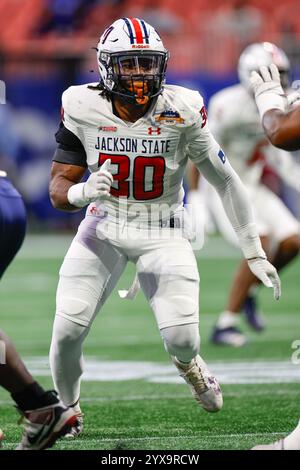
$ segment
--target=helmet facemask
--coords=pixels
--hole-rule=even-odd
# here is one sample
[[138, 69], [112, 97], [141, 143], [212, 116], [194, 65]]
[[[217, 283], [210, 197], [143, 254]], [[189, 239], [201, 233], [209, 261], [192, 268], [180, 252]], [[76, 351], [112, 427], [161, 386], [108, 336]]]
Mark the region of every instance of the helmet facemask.
[[103, 86], [113, 94], [127, 98], [130, 102], [134, 102], [139, 105], [147, 104], [149, 100], [159, 95], [162, 91], [165, 80], [166, 68], [168, 57], [168, 53], [159, 51], [128, 51], [111, 53], [103, 51], [99, 55], [99, 66], [102, 71]]

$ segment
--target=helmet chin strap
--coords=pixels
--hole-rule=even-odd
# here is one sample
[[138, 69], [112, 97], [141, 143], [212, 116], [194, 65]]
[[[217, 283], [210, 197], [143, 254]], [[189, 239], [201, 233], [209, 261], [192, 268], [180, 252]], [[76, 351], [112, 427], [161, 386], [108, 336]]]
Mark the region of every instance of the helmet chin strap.
[[[116, 97], [118, 98], [118, 100], [125, 104], [138, 105], [136, 104], [141, 105], [146, 104], [149, 100], [150, 98], [147, 96], [143, 96], [131, 95], [127, 94], [117, 91], [111, 90], [111, 94]], [[145, 99], [145, 102], [142, 101]]]
[[[134, 90], [134, 95], [132, 91], [130, 94], [123, 93], [120, 91], [115, 90], [111, 90], [112, 94], [119, 97], [119, 99], [125, 103], [135, 104], [140, 105], [147, 105], [152, 97], [148, 97], [150, 96], [144, 94], [144, 92], [143, 88], [136, 88], [138, 89]], [[153, 96], [155, 97], [156, 96], [160, 93], [157, 93], [158, 94]]]
[[[128, 103], [133, 104], [140, 106], [144, 106], [148, 104], [152, 99], [157, 97], [162, 93], [162, 85], [159, 90], [155, 93], [153, 93], [152, 85], [146, 82], [150, 79], [148, 77], [142, 78], [133, 77], [125, 79], [123, 84], [121, 79], [118, 83], [116, 79], [115, 81], [119, 84], [109, 91], [110, 93], [116, 97], [118, 96], [124, 103]], [[142, 83], [142, 86], [136, 83], [137, 82]], [[129, 86], [128, 86], [128, 82], [132, 81]]]

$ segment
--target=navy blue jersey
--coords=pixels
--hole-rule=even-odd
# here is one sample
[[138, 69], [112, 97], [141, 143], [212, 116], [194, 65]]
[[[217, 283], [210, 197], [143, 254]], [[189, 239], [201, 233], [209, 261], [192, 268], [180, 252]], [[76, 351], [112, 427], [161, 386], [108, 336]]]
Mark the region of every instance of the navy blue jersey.
[[20, 248], [24, 239], [26, 228], [26, 210], [21, 196], [8, 179], [0, 176], [0, 278]]

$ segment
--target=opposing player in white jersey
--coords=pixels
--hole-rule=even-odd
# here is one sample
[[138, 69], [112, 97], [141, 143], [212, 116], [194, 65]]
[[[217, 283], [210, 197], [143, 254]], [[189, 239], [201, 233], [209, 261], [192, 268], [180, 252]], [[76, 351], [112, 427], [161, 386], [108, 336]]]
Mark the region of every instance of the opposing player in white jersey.
[[[260, 67], [259, 71], [253, 71], [251, 75], [251, 82], [263, 127], [269, 139], [275, 146], [289, 151], [300, 150], [300, 93], [297, 91], [286, 96], [281, 86], [279, 72], [275, 64], [272, 64], [268, 67]], [[259, 445], [255, 446], [252, 450], [300, 450], [300, 419], [298, 424], [294, 430], [288, 435], [271, 444]]]
[[[99, 41], [97, 55], [100, 73], [100, 83], [70, 87], [63, 95], [64, 118], [56, 137], [59, 145], [54, 157], [50, 187], [50, 194], [53, 206], [71, 212], [88, 205], [87, 211], [62, 265], [57, 293], [57, 304], [50, 355], [50, 361], [54, 382], [64, 402], [74, 406], [78, 416], [82, 418], [79, 402], [82, 367], [82, 345], [96, 315], [114, 288], [128, 261], [135, 263], [141, 286], [153, 310], [165, 346], [180, 374], [189, 385], [196, 400], [207, 411], [218, 411], [222, 406], [222, 395], [219, 385], [199, 355], [198, 307], [199, 277], [196, 262], [184, 223], [182, 179], [189, 154], [201, 172], [218, 190], [251, 269], [266, 286], [273, 287], [275, 299], [280, 297], [280, 282], [276, 270], [267, 260], [259, 239], [248, 199], [243, 186], [208, 129], [203, 101], [198, 92], [175, 86], [164, 86], [166, 68], [169, 55], [156, 31], [141, 19], [124, 18], [118, 20], [105, 30]], [[86, 182], [80, 182], [87, 168], [91, 173]], [[77, 435], [82, 429], [82, 423], [72, 434]]]
[[[288, 86], [289, 61], [284, 52], [271, 43], [259, 43], [248, 46], [241, 55], [238, 66], [239, 84], [229, 87], [215, 94], [210, 100], [208, 114], [211, 131], [224, 150], [232, 165], [246, 187], [254, 207], [254, 214], [263, 246], [271, 258], [274, 265], [279, 271], [297, 256], [300, 249], [300, 224], [279, 198], [260, 181], [265, 164], [271, 165], [286, 183], [300, 191], [300, 170], [290, 154], [271, 145], [266, 138], [262, 127], [250, 83], [250, 72], [262, 65], [275, 61], [280, 68], [283, 85]], [[213, 332], [212, 339], [213, 343], [238, 346], [245, 344], [246, 338], [237, 326], [240, 310], [244, 310], [248, 322], [254, 330], [260, 331], [265, 327], [256, 307], [255, 296], [255, 288], [257, 280], [248, 267], [247, 263], [242, 261], [233, 280], [225, 310], [221, 314]], [[205, 203], [216, 225], [224, 237], [233, 245], [238, 246], [238, 240], [214, 188], [209, 183], [205, 188]], [[191, 171], [198, 173], [196, 167]], [[192, 193], [193, 198], [198, 196]]]

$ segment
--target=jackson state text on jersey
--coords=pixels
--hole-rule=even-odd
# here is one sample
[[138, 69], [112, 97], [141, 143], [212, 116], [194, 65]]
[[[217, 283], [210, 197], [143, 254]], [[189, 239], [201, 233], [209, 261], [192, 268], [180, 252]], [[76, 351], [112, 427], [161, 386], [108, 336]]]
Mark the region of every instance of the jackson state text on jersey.
[[211, 144], [203, 115], [200, 111], [203, 107], [203, 100], [198, 92], [172, 85], [167, 85], [155, 104], [144, 116], [134, 123], [125, 122], [113, 114], [111, 103], [99, 95], [99, 91], [89, 88], [85, 85], [71, 87], [63, 93], [64, 125], [80, 139], [86, 151], [88, 168], [91, 172], [96, 171], [109, 157], [112, 161], [111, 170], [114, 180], [111, 190], [111, 197], [104, 201], [108, 212], [126, 217], [131, 204], [143, 204], [151, 212], [163, 204], [174, 210], [182, 205], [183, 195], [182, 181], [187, 160], [188, 147], [194, 146], [191, 153], [194, 159], [201, 159]]

